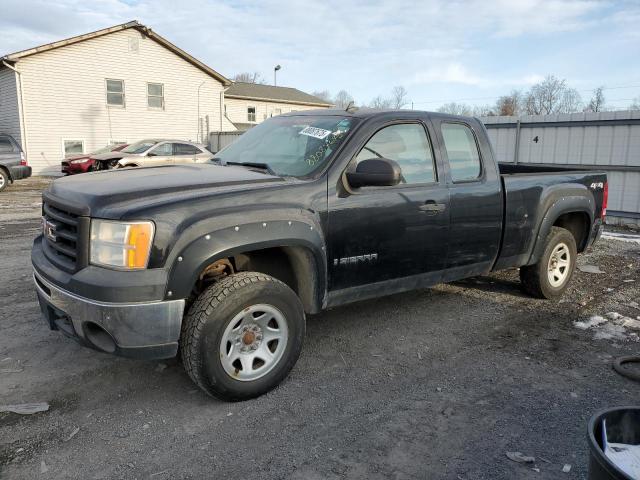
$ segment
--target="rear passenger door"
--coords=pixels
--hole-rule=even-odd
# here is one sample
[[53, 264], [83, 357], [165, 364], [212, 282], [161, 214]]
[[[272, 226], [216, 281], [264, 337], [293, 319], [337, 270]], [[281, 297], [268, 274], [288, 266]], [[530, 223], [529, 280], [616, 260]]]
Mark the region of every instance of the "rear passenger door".
[[487, 137], [481, 126], [471, 122], [453, 121], [435, 118], [434, 122], [447, 168], [450, 208], [450, 230], [447, 269], [444, 275], [444, 282], [470, 276], [487, 273], [491, 268], [498, 254], [502, 232], [502, 218], [503, 206], [500, 180], [489, 144], [480, 142]]
[[174, 154], [173, 161], [178, 164], [191, 163], [195, 163], [197, 154], [202, 152], [195, 146], [190, 144], [184, 143], [173, 143]]

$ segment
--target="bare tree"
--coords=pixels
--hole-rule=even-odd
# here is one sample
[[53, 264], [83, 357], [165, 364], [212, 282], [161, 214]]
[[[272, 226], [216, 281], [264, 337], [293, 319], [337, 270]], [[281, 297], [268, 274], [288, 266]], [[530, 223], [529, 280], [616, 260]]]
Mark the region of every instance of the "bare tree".
[[472, 113], [471, 111], [472, 116], [476, 117], [480, 117], [495, 116], [496, 114], [494, 108], [489, 105], [477, 105], [472, 108]]
[[640, 110], [640, 96], [634, 99], [631, 104], [628, 108], [628, 110]]
[[520, 114], [523, 106], [523, 98], [522, 93], [518, 90], [513, 90], [510, 94], [499, 97], [496, 103], [496, 115], [509, 116], [516, 116]]
[[333, 102], [336, 107], [340, 109], [344, 109], [354, 102], [353, 98], [348, 92], [344, 90], [340, 90], [336, 95]]
[[542, 115], [560, 113], [571, 113], [579, 110], [581, 103], [581, 99], [579, 93], [574, 89], [567, 86], [565, 79], [561, 80], [551, 75], [549, 75], [541, 82], [531, 87], [530, 91], [525, 95], [525, 110], [527, 114], [534, 115]]
[[451, 102], [446, 104], [442, 105], [437, 111], [441, 113], [446, 113], [454, 115], [469, 116], [473, 114], [473, 108], [469, 105], [462, 103]]
[[404, 107], [408, 103], [406, 97], [407, 97], [407, 93], [406, 89], [402, 86], [395, 86], [392, 91], [391, 106], [395, 109], [400, 109]]
[[333, 103], [333, 100], [329, 91], [327, 90], [323, 90], [319, 91], [316, 91], [312, 92], [312, 95], [324, 101], [329, 103]]
[[265, 80], [259, 72], [244, 72], [236, 74], [233, 78], [233, 82], [240, 82], [258, 84], [266, 84]]
[[391, 108], [392, 104], [392, 100], [387, 98], [385, 98], [380, 95], [378, 95], [378, 96], [371, 100], [370, 104], [369, 102], [369, 107], [375, 109], [387, 109]]
[[604, 88], [602, 85], [593, 91], [593, 95], [589, 102], [585, 108], [585, 111], [590, 112], [600, 112], [605, 110], [605, 97], [603, 92]]

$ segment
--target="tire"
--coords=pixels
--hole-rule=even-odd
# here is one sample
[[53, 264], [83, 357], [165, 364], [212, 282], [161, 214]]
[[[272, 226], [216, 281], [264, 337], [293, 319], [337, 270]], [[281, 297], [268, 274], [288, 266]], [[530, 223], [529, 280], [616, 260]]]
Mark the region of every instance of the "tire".
[[[287, 375], [296, 363], [302, 348], [306, 327], [304, 310], [298, 297], [287, 285], [268, 275], [256, 272], [241, 272], [227, 277], [209, 287], [197, 297], [183, 321], [180, 342], [180, 349], [184, 368], [195, 383], [208, 394], [227, 401], [240, 401], [260, 396], [277, 386]], [[279, 335], [279, 340], [272, 339]]]
[[[553, 226], [546, 239], [544, 251], [538, 262], [533, 265], [520, 267], [520, 277], [523, 290], [534, 297], [550, 299], [557, 299], [562, 296], [570, 281], [576, 265], [577, 251], [575, 240], [572, 234], [566, 229]], [[562, 268], [563, 262], [567, 265]]]
[[4, 169], [0, 168], [0, 192], [4, 190], [9, 184], [9, 177], [7, 173]]

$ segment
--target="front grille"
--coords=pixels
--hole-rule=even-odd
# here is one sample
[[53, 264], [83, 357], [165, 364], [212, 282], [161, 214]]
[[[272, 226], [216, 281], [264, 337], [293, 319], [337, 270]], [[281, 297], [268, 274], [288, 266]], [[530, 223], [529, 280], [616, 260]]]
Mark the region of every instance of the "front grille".
[[60, 206], [44, 201], [43, 206], [43, 228], [44, 238], [43, 245], [45, 254], [50, 261], [67, 272], [74, 272], [86, 265], [83, 245], [88, 231], [88, 218], [80, 216]]

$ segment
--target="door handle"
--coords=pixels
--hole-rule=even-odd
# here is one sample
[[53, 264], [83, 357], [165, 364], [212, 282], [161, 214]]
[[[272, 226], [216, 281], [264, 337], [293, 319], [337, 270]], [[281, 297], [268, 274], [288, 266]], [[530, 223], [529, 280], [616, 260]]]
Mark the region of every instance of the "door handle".
[[424, 205], [418, 206], [419, 210], [426, 212], [435, 214], [443, 211], [446, 209], [446, 205], [441, 203], [437, 203], [434, 201], [428, 201], [423, 204]]

